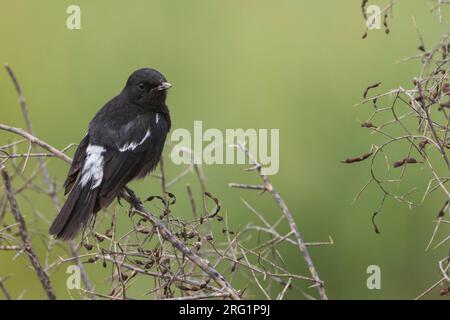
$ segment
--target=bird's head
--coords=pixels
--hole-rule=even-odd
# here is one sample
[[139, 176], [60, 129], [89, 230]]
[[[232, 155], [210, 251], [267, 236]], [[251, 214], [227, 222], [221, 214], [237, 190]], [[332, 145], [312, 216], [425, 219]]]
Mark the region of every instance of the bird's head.
[[136, 104], [144, 108], [151, 109], [156, 109], [165, 106], [165, 101], [167, 94], [167, 90], [172, 86], [161, 73], [156, 70], [148, 68], [144, 68], [135, 71], [130, 76], [127, 81], [124, 91], [131, 103]]

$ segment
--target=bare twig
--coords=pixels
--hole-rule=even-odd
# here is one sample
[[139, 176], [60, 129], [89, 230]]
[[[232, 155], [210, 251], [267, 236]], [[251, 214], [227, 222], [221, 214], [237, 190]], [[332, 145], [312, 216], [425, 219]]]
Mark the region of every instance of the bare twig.
[[[14, 85], [19, 98], [19, 102], [20, 106], [28, 132], [32, 135], [35, 135], [27, 104], [22, 90], [19, 82], [16, 76], [11, 67], [7, 64], [4, 65]], [[43, 157], [38, 157], [39, 163], [48, 189], [48, 193], [57, 211], [61, 210], [61, 203], [57, 195], [56, 190], [56, 185], [50, 175]], [[77, 265], [81, 273], [83, 281], [88, 291], [91, 291], [93, 288], [90, 280], [85, 270], [83, 265], [79, 259], [76, 260]], [[78, 257], [77, 246], [74, 241], [70, 241], [70, 246], [71, 252], [74, 257]], [[30, 147], [28, 151], [28, 155], [26, 158], [26, 163], [30, 155], [32, 145], [30, 142]], [[70, 145], [64, 150], [64, 151], [71, 147]], [[25, 169], [26, 164], [25, 162], [24, 167]]]
[[[373, 104], [373, 111], [362, 127], [374, 134], [380, 135], [386, 140], [381, 144], [372, 146], [370, 152], [360, 157], [350, 158], [342, 162], [349, 163], [355, 163], [371, 157], [370, 164], [370, 179], [358, 193], [355, 202], [370, 184], [376, 184], [382, 194], [380, 205], [372, 216], [372, 222], [378, 213], [382, 210], [387, 199], [393, 199], [411, 207], [421, 205], [409, 199], [419, 187], [418, 185], [402, 194], [392, 191], [391, 185], [400, 186], [412, 164], [428, 169], [428, 178], [422, 198], [422, 204], [433, 191], [440, 191], [445, 198], [444, 207], [439, 211], [437, 220], [426, 248], [428, 251], [436, 240], [435, 249], [439, 248], [450, 241], [450, 236], [444, 237], [441, 241], [437, 241], [438, 230], [442, 229], [444, 215], [448, 212], [450, 193], [447, 187], [448, 178], [445, 170], [450, 170], [450, 164], [447, 152], [450, 147], [449, 135], [450, 117], [448, 110], [450, 108], [449, 59], [449, 43], [450, 31], [445, 32], [436, 46], [428, 48], [414, 18], [413, 23], [419, 39], [418, 54], [403, 59], [399, 62], [414, 60], [420, 60], [421, 68], [413, 79], [411, 88], [399, 87], [368, 97], [369, 90], [378, 86], [380, 82], [368, 86], [364, 91], [362, 104], [369, 103]], [[385, 159], [387, 170], [391, 165], [388, 157], [389, 147], [396, 146], [396, 151], [403, 150], [404, 155], [392, 161], [392, 166], [399, 169], [398, 177], [392, 179], [381, 178], [376, 162], [380, 155]], [[449, 257], [445, 257], [438, 262], [439, 269], [442, 274], [442, 278], [419, 296], [417, 300], [430, 292], [440, 284], [448, 282], [448, 267], [443, 267]], [[435, 4], [432, 11], [437, 13], [442, 22], [441, 6], [450, 4], [448, 1], [435, 0], [429, 2]], [[391, 10], [395, 2], [391, 2], [385, 9]], [[363, 0], [363, 16], [367, 1]], [[379, 228], [374, 223], [376, 232]], [[402, 150], [402, 144], [407, 147]], [[379, 107], [384, 104], [388, 106]]]
[[145, 209], [139, 199], [136, 198], [133, 193], [127, 193], [122, 196], [136, 209], [135, 212], [147, 219], [154, 225], [155, 225], [164, 239], [170, 242], [170, 243], [204, 271], [226, 291], [233, 300], [240, 300], [239, 294], [217, 270], [210, 266], [209, 262], [199, 256], [186, 246], [171, 233], [161, 222]]
[[317, 289], [322, 300], [328, 300], [323, 283], [320, 278], [312, 260], [308, 251], [307, 246], [301, 235], [297, 225], [293, 217], [283, 199], [279, 194], [274, 188], [269, 179], [268, 176], [263, 173], [262, 168], [260, 164], [249, 151], [242, 143], [238, 142], [237, 147], [241, 149], [246, 155], [254, 166], [263, 181], [264, 189], [270, 193], [272, 197], [280, 208], [287, 220], [291, 230], [293, 233], [297, 242], [299, 249], [302, 254], [305, 261], [312, 276], [317, 283], [316, 284]]
[[19, 210], [17, 202], [11, 185], [10, 178], [5, 167], [4, 166], [0, 168], [5, 187], [6, 192], [13, 216], [18, 224], [19, 232], [23, 242], [23, 247], [26, 252], [35, 271], [46, 293], [47, 297], [51, 300], [55, 300], [56, 296], [52, 286], [49, 278], [46, 272], [43, 268], [39, 260], [32, 247], [31, 243], [25, 223], [25, 222]]

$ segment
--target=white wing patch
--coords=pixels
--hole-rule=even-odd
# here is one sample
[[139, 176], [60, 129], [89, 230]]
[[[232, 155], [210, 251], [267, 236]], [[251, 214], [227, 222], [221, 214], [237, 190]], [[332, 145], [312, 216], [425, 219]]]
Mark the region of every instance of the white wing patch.
[[157, 112], [156, 115], [155, 123], [158, 124], [159, 120], [159, 115]]
[[147, 138], [150, 137], [151, 133], [148, 129], [144, 137], [138, 142], [133, 142], [127, 143], [120, 148], [119, 149], [120, 152], [128, 151], [133, 150], [140, 145], [144, 143]]
[[103, 176], [103, 153], [106, 149], [101, 146], [95, 145], [88, 145], [86, 152], [86, 157], [84, 165], [82, 171], [81, 180], [80, 182], [83, 187], [92, 179], [93, 180], [92, 184], [91, 189], [94, 189], [99, 186], [102, 180]]

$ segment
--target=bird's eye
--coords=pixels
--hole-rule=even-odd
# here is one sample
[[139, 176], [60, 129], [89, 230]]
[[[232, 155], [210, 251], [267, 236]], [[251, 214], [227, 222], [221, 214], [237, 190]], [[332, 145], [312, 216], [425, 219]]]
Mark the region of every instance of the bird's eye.
[[145, 88], [145, 84], [141, 82], [141, 83], [138, 84], [138, 88], [141, 90], [144, 90]]

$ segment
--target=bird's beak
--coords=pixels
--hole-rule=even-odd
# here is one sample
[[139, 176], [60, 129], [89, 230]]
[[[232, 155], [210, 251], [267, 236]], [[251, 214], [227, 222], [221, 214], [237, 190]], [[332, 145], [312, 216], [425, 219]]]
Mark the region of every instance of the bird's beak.
[[158, 91], [166, 90], [170, 88], [171, 87], [173, 86], [168, 82], [162, 82], [157, 88]]

